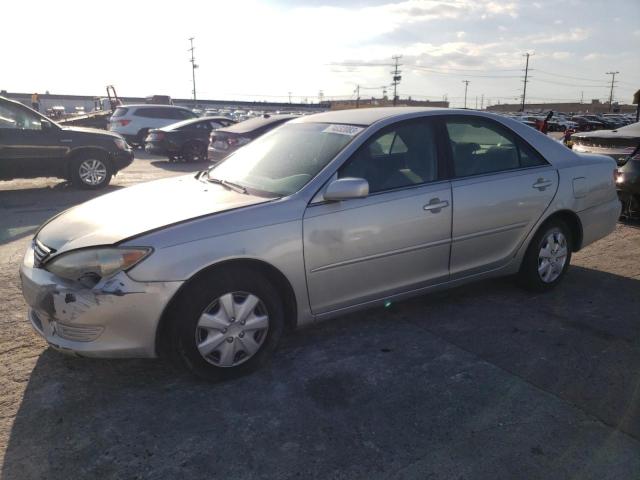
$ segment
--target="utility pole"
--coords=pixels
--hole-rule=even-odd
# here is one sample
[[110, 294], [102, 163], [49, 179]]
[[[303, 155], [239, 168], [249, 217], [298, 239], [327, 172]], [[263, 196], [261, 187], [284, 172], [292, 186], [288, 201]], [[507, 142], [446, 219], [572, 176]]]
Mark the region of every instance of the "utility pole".
[[399, 67], [402, 64], [399, 64], [399, 59], [403, 57], [401, 55], [397, 55], [392, 57], [394, 61], [394, 71], [390, 73], [394, 76], [392, 77], [393, 81], [392, 83], [394, 91], [393, 94], [393, 105], [395, 106], [397, 103], [397, 86], [400, 82], [402, 77], [401, 78]]
[[288, 94], [289, 103], [291, 104], [291, 93], [293, 92], [289, 91]]
[[484, 104], [484, 94], [482, 94], [481, 97], [481, 101], [480, 110], [483, 110]]
[[319, 97], [319, 103], [322, 104], [324, 100], [324, 94], [323, 90], [319, 90], [318, 99]]
[[478, 108], [478, 97], [476, 94], [475, 101], [475, 110], [479, 109]]
[[607, 75], [612, 75], [610, 91], [609, 104], [609, 112], [613, 111], [612, 110], [613, 93], [615, 80], [615, 76], [621, 72], [616, 71], [612, 71], [610, 72], [606, 72]]
[[525, 72], [524, 83], [522, 99], [522, 104], [521, 111], [523, 111], [523, 113], [525, 109], [526, 95], [526, 90], [528, 81], [529, 59], [531, 54], [527, 52], [524, 55], [526, 58]]
[[465, 83], [465, 88], [464, 103], [464, 107], [466, 110], [467, 106], [467, 96], [468, 84], [471, 82], [467, 80], [463, 80], [462, 83]]
[[196, 87], [195, 73], [195, 69], [199, 67], [195, 62], [194, 52], [195, 48], [193, 43], [194, 37], [190, 37], [189, 40], [191, 45], [190, 49], [187, 50], [191, 52], [191, 59], [189, 60], [192, 65], [192, 73], [193, 91], [192, 89], [194, 104], [194, 108], [198, 107], [197, 106]]

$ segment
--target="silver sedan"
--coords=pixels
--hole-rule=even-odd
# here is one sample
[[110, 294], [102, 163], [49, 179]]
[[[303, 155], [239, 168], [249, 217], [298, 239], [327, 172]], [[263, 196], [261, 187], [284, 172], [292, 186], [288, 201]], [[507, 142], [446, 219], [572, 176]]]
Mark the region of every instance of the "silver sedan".
[[147, 183], [96, 198], [54, 217], [38, 229], [20, 270], [30, 323], [54, 348], [88, 357], [141, 357], [170, 356], [203, 377], [215, 380], [247, 373], [265, 362], [285, 331], [323, 319], [484, 278], [516, 274], [522, 286], [541, 292], [555, 287], [566, 273], [572, 253], [613, 231], [620, 211], [614, 184], [615, 162], [608, 157], [578, 154], [517, 121], [481, 112], [415, 108], [377, 108], [323, 113], [296, 119], [257, 139], [217, 165], [198, 174]]

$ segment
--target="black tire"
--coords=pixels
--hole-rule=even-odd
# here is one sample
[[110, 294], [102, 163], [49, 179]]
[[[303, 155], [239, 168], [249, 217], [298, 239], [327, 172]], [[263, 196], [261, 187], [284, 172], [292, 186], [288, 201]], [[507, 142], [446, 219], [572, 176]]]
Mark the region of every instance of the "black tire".
[[[247, 268], [224, 268], [204, 274], [180, 294], [174, 313], [170, 319], [171, 327], [172, 356], [179, 361], [198, 377], [211, 381], [221, 381], [245, 375], [254, 371], [267, 363], [272, 353], [277, 346], [284, 330], [284, 311], [281, 299], [277, 291], [265, 276], [254, 270]], [[242, 292], [258, 297], [261, 302], [256, 308], [263, 309], [268, 317], [268, 328], [261, 339], [261, 345], [252, 356], [242, 360], [242, 342], [238, 337], [241, 333], [234, 334], [224, 331], [214, 331], [216, 335], [221, 335], [228, 341], [230, 335], [234, 338], [230, 343], [234, 345], [234, 360], [239, 357], [238, 364], [231, 366], [214, 365], [217, 354], [220, 361], [222, 353], [211, 351], [209, 361], [198, 350], [197, 339], [203, 330], [197, 326], [201, 316], [216, 300], [231, 292]], [[203, 340], [208, 340], [210, 334], [208, 329], [207, 334]], [[234, 327], [244, 328], [235, 322]]]
[[[522, 287], [532, 291], [543, 292], [553, 289], [562, 281], [570, 264], [572, 252], [573, 239], [572, 232], [561, 219], [551, 219], [542, 225], [531, 241], [523, 260], [519, 274], [519, 282]], [[564, 236], [564, 248], [566, 248], [566, 255], [563, 262], [556, 254], [551, 255], [554, 261], [548, 260], [549, 269], [544, 268], [543, 250], [550, 246], [552, 251], [556, 245], [560, 245], [556, 253], [562, 253], [561, 236]], [[546, 279], [539, 269], [550, 274]], [[552, 234], [555, 238], [555, 243], [548, 240]]]
[[136, 142], [139, 148], [144, 148], [145, 144], [145, 140], [148, 134], [148, 129], [141, 129], [138, 133], [136, 137]]
[[[113, 174], [113, 170], [111, 165], [105, 154], [98, 152], [88, 152], [80, 154], [73, 158], [70, 165], [70, 178], [73, 184], [77, 187], [87, 189], [100, 189], [105, 187], [109, 184]], [[95, 171], [95, 176], [88, 173], [91, 170]]]
[[181, 155], [185, 162], [190, 162], [203, 161], [207, 160], [207, 147], [203, 144], [199, 142], [193, 142], [193, 141], [185, 144], [182, 149]]

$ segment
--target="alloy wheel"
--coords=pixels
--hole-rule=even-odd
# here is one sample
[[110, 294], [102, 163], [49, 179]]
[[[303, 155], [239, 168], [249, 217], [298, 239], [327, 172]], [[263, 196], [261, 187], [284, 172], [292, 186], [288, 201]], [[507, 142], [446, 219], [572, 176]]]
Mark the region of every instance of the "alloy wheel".
[[258, 351], [265, 341], [269, 326], [269, 319], [268, 312], [263, 302], [255, 295], [245, 292], [230, 292], [219, 297], [208, 306], [199, 317], [195, 332], [197, 349], [202, 357], [208, 362], [219, 367], [234, 367], [247, 361]]
[[558, 229], [553, 229], [547, 235], [542, 242], [538, 257], [538, 273], [542, 281], [546, 283], [552, 283], [561, 275], [567, 260], [568, 251], [567, 240], [564, 234]]
[[88, 159], [79, 164], [78, 174], [83, 183], [90, 186], [97, 186], [103, 183], [107, 176], [107, 167], [101, 160], [95, 159]]

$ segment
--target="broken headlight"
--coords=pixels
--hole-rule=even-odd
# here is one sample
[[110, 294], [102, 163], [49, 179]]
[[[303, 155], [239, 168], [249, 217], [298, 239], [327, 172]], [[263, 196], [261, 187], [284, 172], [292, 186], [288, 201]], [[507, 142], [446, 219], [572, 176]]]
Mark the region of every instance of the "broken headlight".
[[87, 278], [103, 278], [128, 269], [137, 264], [151, 252], [150, 248], [108, 248], [95, 248], [78, 250], [63, 254], [46, 263], [44, 268], [59, 277], [76, 281]]

